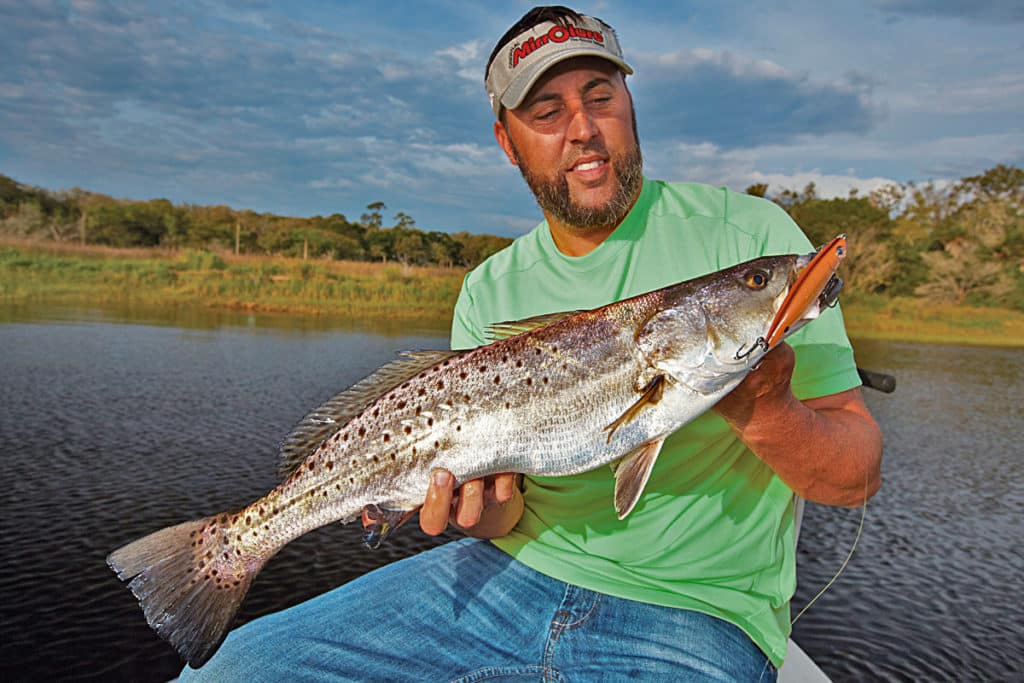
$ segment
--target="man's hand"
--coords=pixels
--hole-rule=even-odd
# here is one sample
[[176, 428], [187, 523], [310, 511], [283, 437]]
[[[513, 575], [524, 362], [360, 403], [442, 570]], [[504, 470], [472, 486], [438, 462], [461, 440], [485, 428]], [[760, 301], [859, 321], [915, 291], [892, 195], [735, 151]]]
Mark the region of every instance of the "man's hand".
[[447, 470], [440, 469], [433, 471], [425, 502], [420, 511], [420, 527], [428, 536], [442, 533], [450, 522], [461, 529], [468, 535], [483, 538], [495, 538], [508, 534], [522, 516], [523, 508], [522, 495], [517, 485], [517, 475], [513, 473], [501, 473], [486, 478], [467, 481], [455, 492], [454, 487], [454, 478]]
[[788, 344], [784, 343], [764, 356], [759, 366], [713, 408], [730, 426], [739, 438], [797, 494], [810, 501], [830, 505], [858, 506], [877, 492], [881, 484], [880, 465], [882, 449], [881, 431], [863, 401], [859, 387], [834, 394], [800, 401], [792, 393], [791, 382], [796, 356]]
[[718, 402], [713, 410], [723, 417], [740, 434], [752, 420], [769, 410], [785, 410], [787, 405], [798, 400], [792, 395], [790, 384], [795, 364], [795, 353], [790, 345], [783, 342], [763, 357], [758, 367], [749, 373], [735, 389]]

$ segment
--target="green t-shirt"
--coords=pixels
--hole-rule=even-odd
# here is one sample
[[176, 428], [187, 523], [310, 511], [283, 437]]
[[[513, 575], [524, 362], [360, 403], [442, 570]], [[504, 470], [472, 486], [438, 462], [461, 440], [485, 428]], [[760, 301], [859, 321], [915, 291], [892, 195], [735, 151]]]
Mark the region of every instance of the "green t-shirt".
[[[525, 514], [512, 532], [494, 543], [528, 566], [557, 579], [606, 594], [655, 604], [696, 610], [730, 621], [744, 630], [780, 666], [790, 629], [789, 600], [795, 588], [793, 492], [735, 437], [722, 418], [709, 411], [668, 438], [641, 499], [626, 520], [618, 521], [613, 505], [614, 475], [608, 466], [570, 477], [529, 477], [524, 486]], [[593, 308], [718, 270], [762, 255], [812, 252], [808, 240], [782, 209], [767, 200], [699, 184], [668, 183], [646, 179], [638, 201], [622, 223], [600, 246], [582, 257], [565, 256], [555, 246], [545, 221], [466, 275], [454, 315], [451, 347], [458, 349], [481, 345], [487, 325], [558, 311]], [[838, 307], [824, 314], [788, 339], [797, 353], [792, 388], [799, 399], [835, 394], [860, 384]]]

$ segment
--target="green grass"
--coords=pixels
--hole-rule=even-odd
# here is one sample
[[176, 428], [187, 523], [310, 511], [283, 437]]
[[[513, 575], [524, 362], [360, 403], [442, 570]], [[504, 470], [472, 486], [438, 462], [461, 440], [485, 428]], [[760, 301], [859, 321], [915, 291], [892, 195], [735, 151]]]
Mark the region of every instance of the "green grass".
[[[238, 256], [193, 250], [117, 249], [7, 240], [0, 243], [0, 303], [17, 304], [35, 303], [80, 305], [133, 304], [148, 306], [192, 305], [228, 309], [436, 323], [449, 321], [464, 273], [461, 269], [255, 256]], [[851, 338], [987, 345], [1016, 346], [1024, 345], [1024, 313], [1007, 309], [931, 304], [917, 299], [854, 296], [843, 298], [843, 311]]]
[[460, 287], [463, 271], [454, 269], [357, 262], [307, 261], [278, 257], [231, 256], [195, 251], [171, 252], [9, 244], [0, 246], [0, 302], [87, 304], [118, 303], [196, 305], [216, 308], [428, 320], [448, 317]]

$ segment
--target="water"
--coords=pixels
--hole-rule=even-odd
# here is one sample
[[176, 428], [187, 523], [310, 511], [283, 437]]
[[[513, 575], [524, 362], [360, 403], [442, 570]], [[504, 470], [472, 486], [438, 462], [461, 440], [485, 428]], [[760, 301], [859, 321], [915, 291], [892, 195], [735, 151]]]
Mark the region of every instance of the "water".
[[[246, 503], [275, 485], [276, 445], [305, 411], [406, 349], [443, 347], [444, 330], [345, 325], [336, 321], [194, 311], [0, 309], [0, 455], [6, 477], [0, 528], [4, 560], [0, 569], [0, 679], [167, 680], [181, 668], [179, 657], [147, 627], [133, 597], [104, 565], [109, 550], [156, 528]], [[899, 376], [896, 395], [865, 394], [886, 435], [883, 491], [869, 504], [863, 535], [852, 563], [836, 584], [797, 624], [794, 637], [834, 680], [1008, 680], [1021, 679], [1024, 567], [1019, 543], [1024, 515], [1024, 467], [1017, 433], [1022, 424], [1024, 354], [1013, 350], [866, 343], [857, 345], [860, 364]], [[357, 529], [332, 525], [289, 544], [259, 576], [241, 611], [243, 621], [319, 594], [377, 566], [434, 544], [415, 529], [398, 533], [381, 551], [362, 550]], [[808, 506], [798, 560], [800, 585], [794, 606], [801, 606], [830, 578], [847, 554], [860, 519], [859, 511]]]

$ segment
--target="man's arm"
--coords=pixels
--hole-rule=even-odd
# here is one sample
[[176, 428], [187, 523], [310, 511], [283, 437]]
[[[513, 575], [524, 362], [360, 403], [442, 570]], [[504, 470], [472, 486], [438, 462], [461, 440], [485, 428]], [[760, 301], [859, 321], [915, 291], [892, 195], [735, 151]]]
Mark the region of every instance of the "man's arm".
[[712, 409], [724, 418], [740, 439], [760, 458], [797, 494], [810, 501], [824, 504], [856, 507], [875, 494], [881, 486], [880, 468], [882, 447], [881, 431], [865, 405], [858, 388], [800, 402], [792, 393], [790, 383], [795, 362], [794, 352], [788, 344], [783, 344], [765, 356], [760, 367], [754, 371], [732, 392]]

